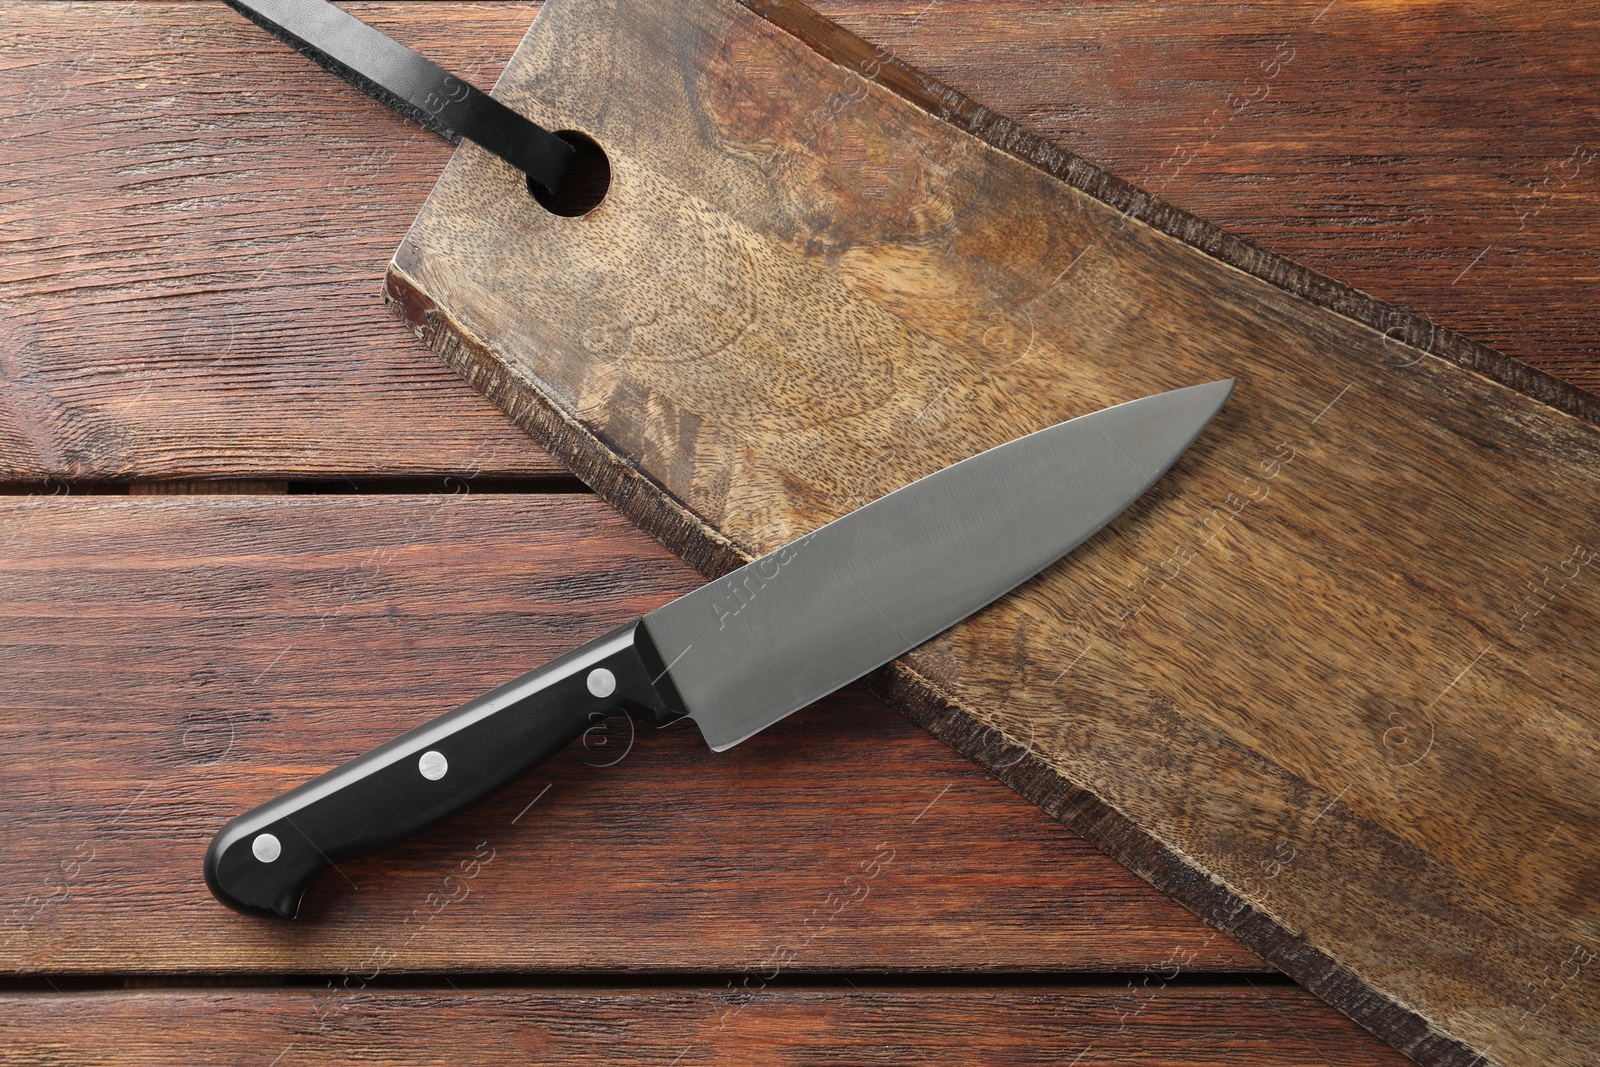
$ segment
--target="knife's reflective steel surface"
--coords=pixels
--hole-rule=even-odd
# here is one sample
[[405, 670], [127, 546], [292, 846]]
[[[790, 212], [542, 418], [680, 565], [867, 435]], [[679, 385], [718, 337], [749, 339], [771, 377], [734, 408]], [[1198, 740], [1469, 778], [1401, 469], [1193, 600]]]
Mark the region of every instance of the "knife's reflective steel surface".
[[724, 750], [936, 635], [1044, 569], [1109, 523], [1161, 476], [1194, 440], [1230, 395], [1234, 382], [1225, 380], [1163, 393], [1091, 413], [989, 450], [910, 484], [647, 615], [647, 628], [684, 702], [712, 749]]

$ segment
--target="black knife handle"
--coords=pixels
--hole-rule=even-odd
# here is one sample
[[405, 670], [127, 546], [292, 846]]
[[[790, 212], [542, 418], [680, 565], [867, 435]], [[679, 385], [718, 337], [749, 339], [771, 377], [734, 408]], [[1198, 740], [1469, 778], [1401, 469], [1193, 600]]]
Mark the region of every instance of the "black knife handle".
[[641, 620], [615, 630], [346, 763], [229, 822], [212, 840], [205, 858], [205, 880], [217, 899], [241, 911], [293, 918], [312, 876], [335, 863], [389, 842], [466, 807], [501, 788], [561, 750], [603, 716], [623, 710], [648, 714], [658, 726], [684, 714], [683, 706]]
[[402, 115], [454, 142], [469, 139], [522, 171], [550, 193], [560, 186], [574, 152], [572, 145], [391, 38], [324, 0], [224, 0], [228, 5], [300, 53]]

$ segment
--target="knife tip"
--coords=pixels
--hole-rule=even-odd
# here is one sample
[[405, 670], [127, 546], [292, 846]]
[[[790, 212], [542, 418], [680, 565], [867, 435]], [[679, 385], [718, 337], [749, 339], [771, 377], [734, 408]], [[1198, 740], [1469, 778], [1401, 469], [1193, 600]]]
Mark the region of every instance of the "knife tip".
[[1184, 409], [1198, 413], [1203, 412], [1202, 426], [1210, 421], [1231, 396], [1237, 383], [1232, 377], [1180, 388], [1170, 391], [1174, 399], [1182, 397], [1181, 404]]

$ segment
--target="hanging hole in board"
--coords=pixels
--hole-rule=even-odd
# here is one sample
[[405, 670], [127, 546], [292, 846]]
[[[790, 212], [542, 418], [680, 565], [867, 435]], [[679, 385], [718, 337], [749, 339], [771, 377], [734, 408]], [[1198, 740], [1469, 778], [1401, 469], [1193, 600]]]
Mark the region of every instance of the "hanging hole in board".
[[537, 202], [551, 213], [566, 217], [583, 216], [598, 207], [605, 197], [610, 185], [611, 171], [608, 158], [598, 143], [580, 131], [557, 131], [558, 136], [574, 148], [574, 153], [560, 187], [552, 194], [528, 178], [528, 190]]

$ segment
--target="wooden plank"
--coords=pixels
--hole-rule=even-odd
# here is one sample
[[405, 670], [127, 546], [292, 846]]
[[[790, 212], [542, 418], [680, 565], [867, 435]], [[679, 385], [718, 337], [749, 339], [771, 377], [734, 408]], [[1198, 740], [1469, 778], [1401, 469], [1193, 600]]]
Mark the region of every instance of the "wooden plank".
[[65, 995], [0, 995], [0, 1041], [19, 1061], [113, 1067], [161, 1063], [240, 1062], [296, 1067], [313, 1064], [502, 1064], [517, 1058], [555, 1065], [595, 1062], [598, 1053], [610, 1064], [860, 1064], [1044, 1065], [1186, 1067], [1212, 1064], [1230, 1067], [1384, 1067], [1406, 1061], [1305, 992], [1282, 986], [1186, 988], [1151, 981], [1147, 987], [970, 990], [875, 988], [864, 981], [842, 990], [789, 989], [778, 985], [752, 992], [711, 989], [372, 991], [333, 995], [325, 991], [183, 990]]
[[[7, 251], [0, 264], [0, 480], [314, 476], [350, 472], [537, 474], [560, 472], [551, 458], [418, 349], [378, 306], [383, 264], [451, 148], [329, 77], [221, 5], [208, 3], [64, 4], [25, 1], [8, 5], [0, 62], [0, 209]], [[500, 5], [459, 7], [418, 40], [476, 79], [491, 80], [527, 19]], [[416, 20], [397, 4], [360, 12], [397, 33]]]
[[[148, 0], [120, 5], [10, 0], [0, 59], [0, 382], [0, 481], [453, 472], [546, 473], [552, 463], [413, 346], [373, 305], [382, 266], [448, 156], [448, 147], [334, 82], [218, 4]], [[1600, 215], [1592, 161], [1595, 18], [1585, 5], [1479, 3], [1415, 7], [1316, 2], [1137, 5], [1026, 0], [946, 0], [914, 10], [888, 0], [830, 0], [819, 9], [961, 90], [1233, 232], [1593, 390], [1600, 388], [1593, 280]], [[354, 3], [350, 9], [485, 85], [492, 82], [537, 9], [520, 3]], [[1282, 40], [1295, 54], [1262, 88]]]
[[5, 789], [0, 791], [0, 971], [30, 973], [315, 973], [511, 971], [744, 973], [783, 953], [787, 970], [1024, 972], [1260, 969], [1264, 965], [871, 697], [856, 691], [834, 697], [725, 754], [710, 754], [691, 725], [575, 748], [490, 802], [383, 853], [345, 865], [313, 886], [301, 922], [281, 923], [241, 917], [211, 900], [200, 874], [210, 834], [238, 812], [697, 584], [697, 576], [590, 494], [570, 496], [0, 498], [0, 749], [6, 753]]
[[1599, 722], [1588, 696], [1600, 688], [1599, 618], [1579, 582], [1592, 579], [1592, 509], [1600, 476], [1600, 404], [1518, 362], [1277, 259], [1119, 183], [793, 4], [552, 2], [506, 68], [499, 92], [549, 127], [585, 129], [607, 147], [614, 177], [606, 204], [580, 220], [549, 216], [518, 188], [515, 174], [474, 147], [459, 151], [395, 257], [389, 292], [422, 336], [606, 497], [696, 565], [713, 574], [951, 461], [1079, 412], [1184, 384], [1237, 375], [1237, 397], [1165, 482], [1064, 566], [909, 656], [878, 681], [910, 714], [1422, 1063], [1584, 1064], [1600, 1039], [1591, 872], [1600, 866]]

